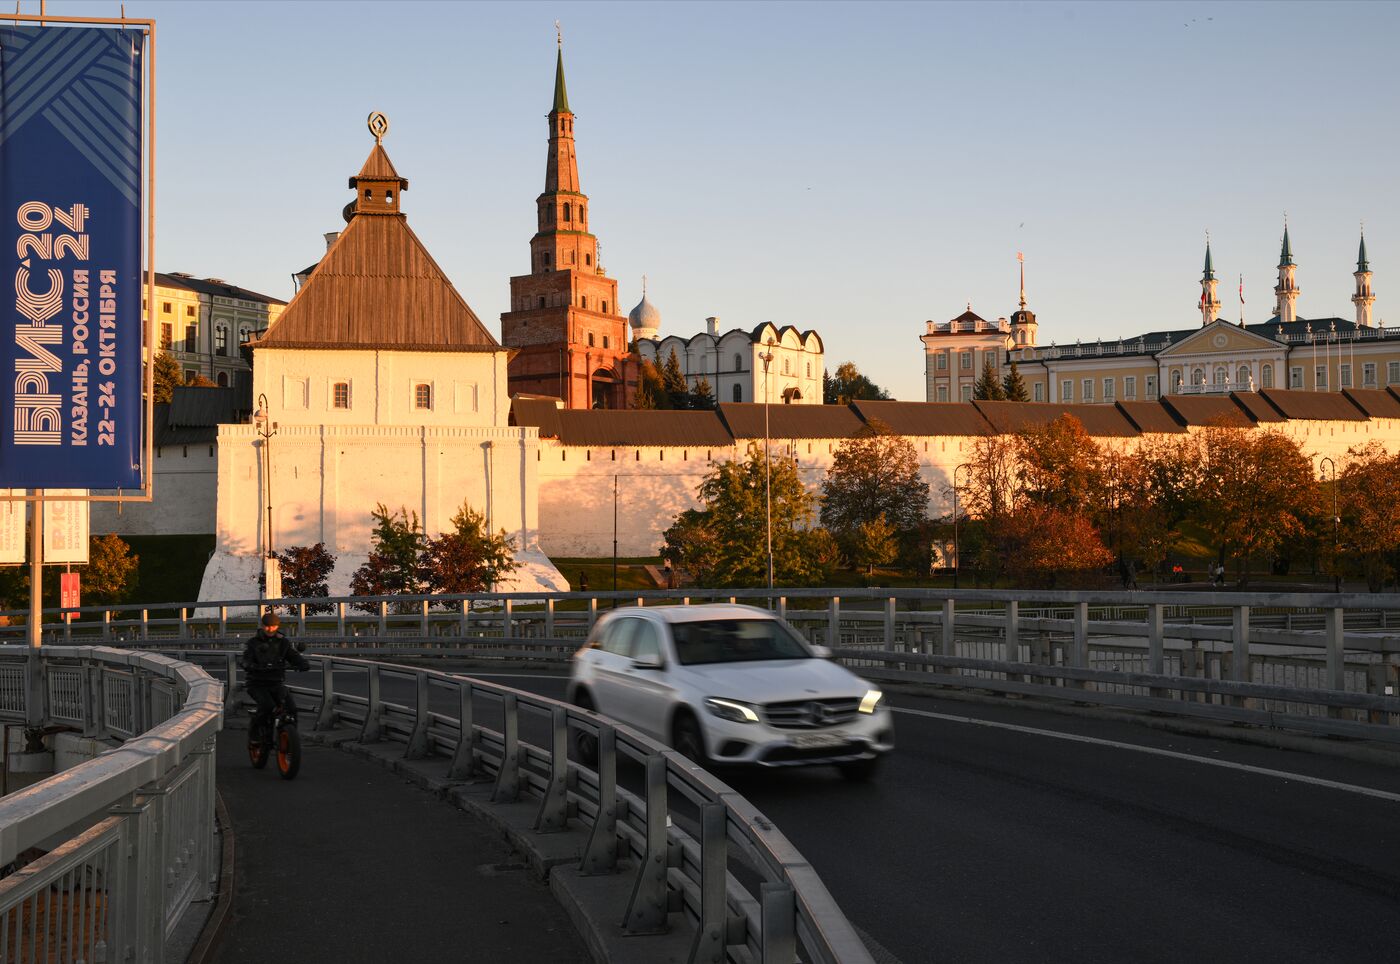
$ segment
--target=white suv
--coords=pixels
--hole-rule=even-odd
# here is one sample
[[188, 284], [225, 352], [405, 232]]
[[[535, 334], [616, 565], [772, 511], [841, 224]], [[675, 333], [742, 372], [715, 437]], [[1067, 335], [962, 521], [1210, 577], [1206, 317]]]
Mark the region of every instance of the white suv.
[[[753, 764], [768, 766], [835, 764], [848, 779], [868, 779], [883, 754], [893, 749], [893, 721], [879, 690], [827, 658], [824, 649], [811, 646], [783, 621], [764, 610], [735, 604], [618, 609], [601, 618], [573, 662], [567, 697], [574, 703], [627, 724], [671, 745], [700, 764]], [[596, 738], [582, 731], [575, 736], [576, 750], [587, 763], [596, 758]]]

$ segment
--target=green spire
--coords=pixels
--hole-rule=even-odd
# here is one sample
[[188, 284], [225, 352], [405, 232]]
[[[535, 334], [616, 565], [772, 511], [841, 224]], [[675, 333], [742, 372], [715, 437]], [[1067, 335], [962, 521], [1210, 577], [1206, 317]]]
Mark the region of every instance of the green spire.
[[1207, 242], [1202, 280], [1207, 281], [1216, 280], [1213, 264], [1209, 239]]
[[1285, 223], [1285, 230], [1283, 235], [1279, 267], [1289, 266], [1294, 264], [1287, 224]]
[[558, 52], [552, 113], [572, 113], [568, 103], [562, 56], [562, 44]]
[[1367, 272], [1370, 270], [1366, 250], [1363, 231], [1361, 235], [1358, 258], [1357, 268], [1358, 272]]

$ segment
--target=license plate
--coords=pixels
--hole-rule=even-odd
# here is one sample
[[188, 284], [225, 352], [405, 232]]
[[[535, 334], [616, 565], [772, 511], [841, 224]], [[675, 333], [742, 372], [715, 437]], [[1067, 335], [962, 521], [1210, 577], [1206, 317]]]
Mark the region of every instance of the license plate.
[[808, 734], [798, 734], [790, 737], [790, 745], [795, 748], [808, 749], [833, 747], [842, 745], [847, 742], [847, 736], [840, 731]]

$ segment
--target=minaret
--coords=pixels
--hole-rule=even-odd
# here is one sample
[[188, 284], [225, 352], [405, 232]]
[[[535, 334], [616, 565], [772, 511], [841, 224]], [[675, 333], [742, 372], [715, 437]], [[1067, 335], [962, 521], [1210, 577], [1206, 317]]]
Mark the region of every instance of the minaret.
[[1202, 322], [1203, 326], [1209, 325], [1218, 318], [1222, 307], [1218, 295], [1218, 280], [1214, 270], [1208, 234], [1207, 239], [1203, 274], [1200, 282], [1202, 289], [1199, 305], [1202, 315]]
[[1296, 303], [1299, 292], [1296, 282], [1296, 267], [1293, 258], [1286, 219], [1282, 243], [1280, 261], [1278, 266], [1279, 280], [1275, 288], [1276, 298], [1276, 312], [1280, 323], [1287, 323], [1296, 320]]
[[636, 372], [629, 354], [628, 320], [618, 312], [616, 281], [606, 276], [599, 262], [599, 241], [589, 230], [589, 198], [581, 193], [574, 139], [574, 118], [566, 89], [561, 39], [557, 55], [552, 106], [547, 115], [549, 131], [544, 190], [536, 199], [537, 229], [530, 241], [530, 273], [511, 278], [511, 310], [502, 314], [502, 343], [518, 350], [509, 363], [510, 393], [526, 392], [558, 396], [569, 408], [624, 407], [630, 402]]
[[1020, 268], [1020, 285], [1019, 308], [1010, 318], [1014, 347], [1030, 347], [1036, 345], [1038, 327], [1035, 314], [1027, 310], [1027, 304], [1024, 277], [1024, 257], [1022, 252], [1017, 252], [1017, 258]]
[[1372, 306], [1376, 298], [1372, 288], [1372, 275], [1367, 257], [1363, 230], [1360, 242], [1357, 269], [1354, 273], [1356, 292], [1351, 298], [1356, 310], [1356, 324], [1361, 327], [1371, 327]]

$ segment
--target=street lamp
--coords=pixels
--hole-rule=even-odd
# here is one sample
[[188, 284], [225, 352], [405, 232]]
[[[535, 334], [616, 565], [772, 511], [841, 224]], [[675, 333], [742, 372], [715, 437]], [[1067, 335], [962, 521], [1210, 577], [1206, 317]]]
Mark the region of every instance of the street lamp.
[[1334, 549], [1332, 561], [1334, 572], [1334, 592], [1340, 592], [1339, 541], [1339, 532], [1340, 518], [1338, 512], [1338, 480], [1335, 462], [1331, 457], [1323, 457], [1319, 463], [1319, 467], [1330, 464], [1332, 480], [1332, 518], [1334, 530]]
[[768, 351], [759, 356], [764, 366], [764, 430], [765, 482], [765, 502], [767, 557], [767, 585], [770, 590], [774, 587], [774, 570], [772, 540], [771, 499], [771, 471], [769, 417], [770, 394], [769, 387], [769, 368], [774, 357], [773, 350], [774, 341], [770, 338], [767, 343]]
[[270, 438], [277, 433], [277, 423], [270, 420], [270, 411], [266, 394], [261, 392], [258, 399], [258, 408], [253, 417], [257, 433], [263, 439], [262, 452], [264, 464], [264, 477], [266, 493], [266, 508], [267, 520], [264, 541], [264, 554], [268, 559], [274, 556], [272, 534], [273, 508], [271, 486]]
[[954, 560], [953, 573], [954, 589], [959, 588], [960, 553], [958, 535], [958, 472], [965, 469], [970, 473], [972, 466], [967, 463], [961, 463], [954, 468], [953, 477], [953, 523], [954, 545]]

